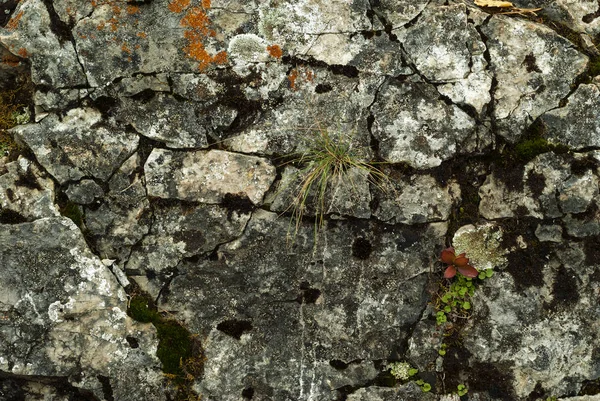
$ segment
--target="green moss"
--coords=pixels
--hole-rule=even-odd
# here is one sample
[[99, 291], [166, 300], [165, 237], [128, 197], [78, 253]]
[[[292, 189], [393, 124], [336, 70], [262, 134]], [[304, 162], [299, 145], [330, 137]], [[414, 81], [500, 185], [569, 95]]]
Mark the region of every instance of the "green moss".
[[600, 75], [600, 57], [597, 57], [590, 60], [588, 66], [588, 71], [591, 77], [594, 77]]
[[83, 214], [79, 206], [74, 203], [69, 201], [60, 209], [60, 213], [64, 216], [72, 220], [79, 228], [83, 228]]
[[159, 340], [157, 352], [157, 356], [161, 361], [163, 365], [163, 372], [183, 377], [184, 373], [182, 367], [183, 362], [192, 356], [192, 344], [189, 331], [175, 321], [164, 320], [155, 323]]
[[159, 322], [161, 318], [158, 312], [153, 308], [149, 304], [149, 299], [143, 296], [135, 296], [131, 298], [128, 311], [128, 315], [138, 322], [147, 323], [152, 323]]

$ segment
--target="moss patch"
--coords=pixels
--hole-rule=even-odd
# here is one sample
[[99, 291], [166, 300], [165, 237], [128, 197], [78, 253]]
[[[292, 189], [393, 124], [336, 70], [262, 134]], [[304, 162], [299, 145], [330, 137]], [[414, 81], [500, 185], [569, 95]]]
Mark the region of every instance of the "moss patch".
[[84, 221], [83, 220], [83, 214], [79, 206], [74, 203], [69, 201], [65, 205], [60, 208], [60, 213], [64, 216], [70, 219], [81, 229], [83, 226]]
[[162, 364], [163, 373], [177, 388], [177, 393], [175, 401], [192, 400], [198, 399], [198, 395], [192, 389], [194, 381], [202, 376], [204, 360], [203, 350], [197, 337], [191, 334], [186, 328], [176, 321], [163, 317], [150, 297], [136, 288], [133, 291], [127, 312], [132, 319], [144, 323], [152, 323], [156, 329], [159, 342], [156, 354]]

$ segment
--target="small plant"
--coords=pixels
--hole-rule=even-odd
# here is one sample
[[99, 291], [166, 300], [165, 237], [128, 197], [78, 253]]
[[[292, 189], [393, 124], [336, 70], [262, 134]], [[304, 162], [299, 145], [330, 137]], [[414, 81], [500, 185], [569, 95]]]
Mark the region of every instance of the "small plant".
[[465, 253], [456, 256], [454, 247], [449, 247], [441, 252], [440, 260], [444, 263], [449, 265], [446, 269], [444, 273], [444, 278], [451, 278], [455, 276], [457, 272], [466, 277], [472, 278], [477, 276], [479, 272], [475, 268], [469, 264], [469, 259], [465, 257]]
[[438, 354], [441, 356], [445, 356], [447, 351], [448, 345], [443, 343], [440, 347], [439, 351], [438, 349]]
[[463, 384], [459, 384], [457, 387], [457, 395], [462, 397], [468, 393], [468, 388]]
[[414, 382], [420, 386], [423, 392], [425, 393], [429, 392], [432, 388], [431, 384], [428, 383], [421, 379]]
[[292, 159], [291, 163], [303, 166], [297, 174], [300, 182], [293, 192], [291, 203], [287, 210], [291, 210], [295, 224], [294, 237], [298, 230], [302, 220], [309, 206], [314, 208], [315, 218], [315, 238], [324, 224], [324, 218], [330, 203], [328, 195], [334, 184], [349, 182], [354, 187], [353, 178], [347, 173], [352, 169], [357, 170], [365, 174], [369, 182], [385, 191], [388, 178], [386, 174], [374, 165], [376, 163], [365, 161], [360, 147], [354, 146], [352, 138], [341, 135], [332, 136], [328, 130], [318, 127], [306, 137], [305, 150]]
[[412, 368], [409, 363], [405, 362], [394, 362], [387, 365], [386, 368], [390, 370], [390, 374], [397, 380], [401, 380], [402, 381], [407, 380], [411, 377], [418, 373], [418, 369]]

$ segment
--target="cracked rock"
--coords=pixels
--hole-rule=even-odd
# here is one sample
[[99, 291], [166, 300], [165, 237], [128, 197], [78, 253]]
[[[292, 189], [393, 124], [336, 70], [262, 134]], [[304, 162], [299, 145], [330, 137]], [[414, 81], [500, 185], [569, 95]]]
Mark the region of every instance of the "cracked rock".
[[46, 176], [29, 160], [23, 157], [19, 157], [17, 161], [12, 162], [5, 165], [7, 171], [0, 176], [0, 219], [6, 219], [8, 212], [16, 213], [21, 218], [28, 220], [33, 220], [45, 217], [54, 217], [59, 216], [59, 212], [54, 202], [55, 198], [55, 189], [54, 182]]
[[167, 199], [176, 199], [206, 203], [221, 203], [226, 194], [242, 194], [246, 196], [256, 205], [261, 204], [265, 193], [270, 187], [275, 178], [275, 169], [266, 159], [217, 150], [181, 152], [162, 149], [154, 149], [148, 158], [144, 168], [149, 196]]
[[598, 86], [593, 84], [582, 84], [577, 89], [569, 98], [566, 106], [549, 111], [542, 116], [542, 120], [545, 125], [547, 139], [553, 143], [562, 144], [574, 149], [580, 149], [590, 147], [600, 147], [600, 90]]
[[486, 43], [490, 54], [490, 67], [495, 76], [497, 85], [494, 95], [494, 116], [500, 134], [510, 142], [516, 142], [520, 137], [522, 132], [542, 114], [559, 106], [560, 100], [568, 94], [574, 81], [586, 69], [588, 58], [574, 49], [572, 44], [547, 27], [524, 20], [502, 16], [494, 16], [481, 29], [488, 39]]
[[[0, 369], [20, 377], [59, 376], [67, 378], [72, 385], [89, 391], [99, 399], [104, 399], [103, 386], [97, 375], [109, 376], [114, 399], [147, 400], [165, 400], [159, 361], [153, 354], [156, 346], [154, 331], [148, 326], [133, 322], [126, 314], [127, 300], [124, 292], [108, 268], [90, 252], [80, 231], [68, 218], [44, 218], [31, 223], [3, 226], [0, 230], [0, 261], [4, 271], [0, 279], [3, 290], [0, 296]], [[132, 349], [125, 337], [137, 338], [138, 348]]]
[[[381, 225], [366, 222], [362, 225], [340, 221], [332, 222], [315, 250], [313, 228], [311, 223], [302, 224], [292, 245], [285, 242], [289, 222], [276, 215], [259, 209], [253, 215], [244, 234], [238, 239], [220, 247], [217, 258], [185, 262], [178, 267], [181, 274], [172, 280], [169, 293], [161, 298], [161, 306], [184, 318], [192, 331], [207, 337], [205, 351], [207, 358], [204, 378], [199, 387], [208, 398], [222, 399], [228, 394], [238, 394], [252, 382], [256, 397], [268, 396], [277, 399], [308, 399], [333, 400], [336, 395], [326, 379], [324, 366], [332, 360], [345, 361], [387, 359], [391, 348], [407, 337], [407, 328], [418, 321], [428, 301], [424, 291], [433, 255], [429, 250], [441, 248], [446, 230], [446, 224], [432, 224], [422, 228]], [[352, 368], [345, 377], [352, 382]], [[344, 372], [337, 372], [337, 383]]]
[[0, 29], [0, 42], [14, 54], [31, 61], [31, 77], [33, 82], [39, 85], [49, 85], [55, 88], [62, 88], [88, 84], [78, 60], [78, 56], [72, 42], [61, 37], [57, 37], [51, 25], [52, 23], [46, 6], [42, 0], [28, 0], [20, 2], [11, 19], [5, 28]]
[[18, 126], [13, 129], [16, 138], [22, 141], [33, 151], [38, 161], [55, 179], [61, 183], [78, 180], [84, 177], [94, 177], [106, 181], [116, 169], [131, 155], [138, 145], [138, 135], [102, 124], [101, 112], [91, 108], [70, 109], [62, 119], [52, 113], [38, 123]]
[[372, 109], [375, 119], [372, 129], [373, 135], [378, 139], [381, 157], [392, 163], [407, 163], [413, 167], [423, 169], [439, 166], [444, 160], [450, 159], [461, 151], [460, 146], [469, 146], [466, 142], [478, 136], [478, 130], [487, 130], [483, 127], [478, 127], [472, 118], [456, 106], [449, 106], [439, 99], [439, 95], [433, 86], [415, 79], [410, 79], [400, 83], [390, 82], [382, 88]]

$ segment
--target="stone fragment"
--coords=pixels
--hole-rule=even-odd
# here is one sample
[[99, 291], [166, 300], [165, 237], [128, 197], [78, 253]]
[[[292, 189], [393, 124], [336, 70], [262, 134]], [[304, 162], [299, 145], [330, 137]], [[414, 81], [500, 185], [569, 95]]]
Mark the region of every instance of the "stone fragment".
[[558, 200], [559, 206], [563, 213], [582, 213], [589, 207], [593, 200], [598, 198], [599, 189], [598, 186], [598, 178], [588, 169], [582, 176], [572, 176], [563, 182], [559, 190]]
[[492, 80], [491, 74], [486, 70], [487, 63], [484, 57], [486, 47], [473, 24], [469, 23], [466, 7], [463, 3], [444, 7], [434, 7], [425, 9], [419, 18], [416, 24], [407, 29], [400, 39], [419, 72], [431, 82], [444, 84], [437, 87], [438, 91], [442, 94], [449, 97], [453, 102], [472, 106], [480, 113], [485, 105], [491, 100], [490, 91]]
[[151, 139], [162, 142], [168, 147], [177, 148], [203, 148], [208, 146], [207, 138], [209, 113], [202, 105], [187, 101], [183, 102], [169, 94], [157, 93], [148, 100], [138, 101], [134, 99], [122, 98], [122, 107], [119, 111], [118, 120], [132, 125], [137, 132]]
[[453, 205], [460, 196], [460, 188], [455, 182], [445, 187], [440, 186], [431, 175], [412, 175], [401, 180], [384, 182], [379, 195], [379, 201], [374, 213], [375, 218], [390, 224], [419, 224], [436, 221], [444, 221], [448, 219]]
[[579, 238], [591, 237], [600, 235], [600, 211], [595, 204], [594, 207], [588, 212], [577, 215], [567, 214], [563, 219], [566, 230], [569, 235]]
[[97, 183], [92, 180], [88, 179], [84, 179], [79, 182], [70, 185], [65, 191], [70, 201], [83, 205], [92, 203], [96, 199], [102, 197], [104, 193], [103, 189]]
[[179, 74], [173, 73], [169, 75], [172, 83], [172, 89], [174, 94], [196, 102], [201, 102], [206, 105], [210, 105], [220, 98], [217, 96], [225, 91], [225, 86], [212, 79], [207, 74]]
[[501, 16], [494, 16], [481, 29], [488, 39], [486, 43], [490, 54], [490, 67], [495, 76], [497, 84], [494, 94], [494, 115], [499, 133], [510, 142], [516, 142], [521, 136], [524, 130], [537, 118], [544, 113], [559, 106], [560, 100], [568, 94], [576, 78], [586, 70], [588, 58], [574, 49], [572, 44], [547, 27], [526, 20]]
[[393, 28], [398, 28], [403, 26], [412, 21], [420, 15], [431, 0], [381, 0], [373, 4], [373, 10], [383, 15]]
[[390, 82], [381, 89], [376, 102], [371, 109], [375, 119], [372, 128], [373, 135], [378, 139], [381, 156], [386, 160], [392, 163], [407, 163], [413, 167], [420, 169], [435, 167], [459, 153], [467, 140], [474, 139], [478, 136], [478, 130], [485, 128], [476, 126], [475, 122], [471, 117], [454, 105], [450, 106], [439, 100], [439, 95], [433, 86], [416, 80], [407, 80], [401, 83]]
[[565, 145], [574, 149], [580, 149], [590, 147], [600, 147], [600, 90], [598, 85], [590, 84], [581, 84], [569, 98], [566, 106], [546, 112], [541, 118], [546, 128], [546, 135], [549, 141], [555, 143]]
[[57, 115], [51, 114], [38, 123], [18, 126], [13, 129], [16, 138], [22, 141], [32, 150], [40, 164], [61, 184], [90, 176], [103, 180], [108, 179], [115, 170], [134, 152], [138, 144], [138, 135], [116, 128], [112, 128], [101, 123], [102, 117], [100, 111], [90, 108], [70, 109], [62, 119]]
[[144, 91], [163, 92], [170, 92], [169, 76], [163, 73], [162, 74], [150, 75], [138, 75], [125, 78], [117, 84], [117, 90], [125, 96], [133, 96]]
[[535, 230], [535, 234], [538, 239], [543, 242], [553, 242], [560, 243], [562, 240], [562, 235], [563, 231], [561, 225], [545, 225], [539, 224]]
[[59, 216], [59, 212], [55, 204], [55, 189], [54, 182], [42, 173], [31, 161], [26, 158], [21, 156], [18, 160], [5, 165], [6, 172], [0, 175], [0, 220], [8, 219], [8, 214], [15, 213], [25, 220], [33, 220], [45, 217], [54, 217]]
[[221, 203], [226, 194], [239, 195], [245, 195], [256, 205], [261, 204], [264, 194], [270, 187], [275, 178], [275, 169], [266, 159], [217, 150], [184, 152], [161, 149], [154, 149], [148, 158], [145, 165], [146, 185], [149, 196], [170, 199], [176, 199], [206, 203]]
[[[165, 400], [159, 360], [153, 355], [156, 349], [156, 339], [153, 327], [133, 322], [126, 314], [127, 296], [108, 268], [90, 252], [80, 231], [68, 218], [43, 218], [31, 223], [5, 225], [0, 228], [0, 264], [3, 268], [0, 283], [3, 290], [0, 296], [0, 339], [0, 370], [21, 377], [65, 377], [73, 385], [89, 392], [97, 399], [105, 399], [103, 379], [109, 381], [114, 399], [143, 400]], [[137, 348], [132, 348], [126, 338], [132, 338], [138, 344]]]
[[93, 239], [96, 251], [103, 259], [118, 259], [120, 266], [126, 261], [131, 252], [131, 247], [142, 239], [149, 231], [151, 224], [151, 214], [149, 202], [146, 196], [146, 191], [143, 184], [143, 178], [140, 173], [141, 167], [139, 157], [136, 153], [126, 161], [115, 173], [109, 182], [109, 192], [100, 200], [99, 205], [91, 205], [85, 208], [85, 222], [89, 237]]
[[52, 28], [52, 22], [46, 6], [42, 0], [28, 0], [20, 2], [11, 19], [5, 28], [0, 29], [0, 42], [14, 54], [20, 57], [30, 59], [32, 68], [31, 73], [32, 82], [39, 85], [49, 85], [55, 88], [62, 88], [87, 85], [86, 78], [79, 63], [77, 54], [68, 33], [63, 36], [57, 36], [56, 30]]
[[539, 0], [523, 0], [518, 3], [524, 7], [543, 8], [541, 12], [547, 18], [558, 23], [563, 25], [576, 32], [589, 34], [591, 36], [595, 36], [600, 33], [600, 17], [597, 0], [580, 0], [576, 1], [568, 0], [557, 0], [553, 1]]

